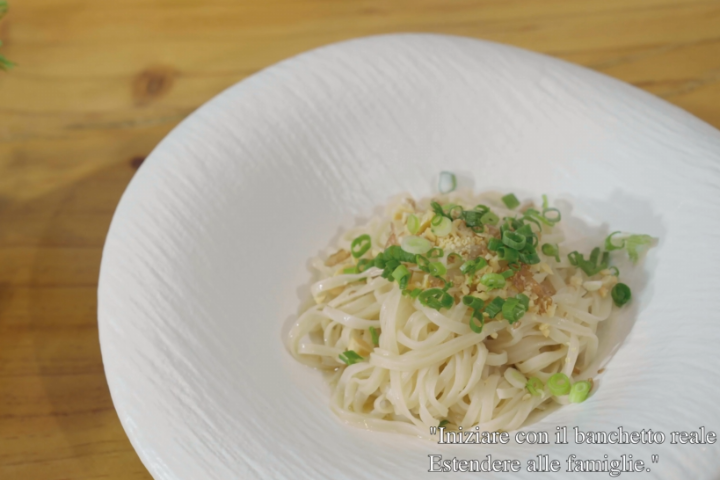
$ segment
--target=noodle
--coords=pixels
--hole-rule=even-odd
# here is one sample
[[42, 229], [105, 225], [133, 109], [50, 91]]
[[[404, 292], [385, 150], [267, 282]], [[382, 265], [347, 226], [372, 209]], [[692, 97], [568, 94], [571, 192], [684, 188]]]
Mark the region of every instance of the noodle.
[[[539, 251], [543, 241], [563, 248], [564, 234], [553, 222], [525, 222], [527, 238], [537, 237], [538, 261], [531, 260], [511, 265], [490, 248], [491, 241], [504, 240], [501, 229], [491, 223], [471, 229], [479, 214], [454, 217], [453, 208], [463, 211], [481, 203], [500, 218], [521, 218], [501, 203], [499, 194], [474, 195], [466, 190], [435, 198], [439, 205], [450, 205], [450, 213], [439, 212], [427, 199], [416, 202], [405, 195], [393, 199], [385, 214], [343, 234], [327, 260], [315, 258], [310, 262], [321, 278], [310, 287], [316, 304], [301, 314], [285, 339], [290, 353], [300, 362], [321, 369], [340, 372], [332, 380], [331, 410], [345, 422], [368, 429], [426, 436], [430, 428], [444, 420], [450, 425], [487, 431], [518, 429], [535, 409], [544, 409], [554, 401], [565, 405], [569, 400], [543, 391], [535, 395], [525, 387], [531, 376], [543, 382], [560, 371], [576, 382], [580, 371], [594, 360], [598, 350], [597, 324], [608, 319], [615, 308], [609, 292], [619, 279], [606, 267], [591, 274], [568, 261], [566, 251], [560, 261]], [[376, 259], [394, 245], [411, 245], [410, 240], [444, 250], [431, 260], [440, 264], [435, 275], [410, 254], [407, 263], [399, 262], [393, 276], [387, 274]], [[494, 298], [520, 309], [519, 320], [508, 309], [491, 316], [487, 307]], [[452, 302], [440, 307], [417, 293], [435, 291], [438, 302], [448, 296]], [[371, 248], [355, 259], [358, 239], [367, 234]], [[462, 301], [469, 296], [485, 308], [485, 313]], [[459, 265], [475, 261], [478, 271], [467, 273]], [[483, 280], [503, 274], [502, 288]], [[481, 327], [471, 325], [471, 319], [478, 315], [484, 320]], [[419, 226], [411, 236], [409, 224], [412, 215]], [[535, 207], [531, 205], [519, 208], [530, 218]], [[461, 261], [449, 257], [450, 252], [460, 255]], [[522, 221], [512, 227], [519, 231]]]

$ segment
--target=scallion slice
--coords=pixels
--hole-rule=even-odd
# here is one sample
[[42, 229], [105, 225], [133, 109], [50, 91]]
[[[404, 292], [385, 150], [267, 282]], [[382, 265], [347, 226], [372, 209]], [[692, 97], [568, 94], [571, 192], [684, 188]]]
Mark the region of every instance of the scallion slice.
[[[559, 222], [562, 218], [561, 213], [557, 208], [543, 208], [542, 215], [545, 219], [553, 225]], [[548, 213], [554, 214], [549, 218]]]
[[510, 325], [516, 322], [524, 316], [526, 309], [519, 299], [515, 298], [507, 298], [502, 308], [503, 317], [507, 320]]
[[498, 259], [506, 261], [509, 263], [513, 263], [518, 259], [519, 255], [518, 251], [515, 249], [505, 245], [504, 245], [497, 250], [498, 255]]
[[463, 304], [475, 310], [480, 310], [484, 308], [484, 301], [477, 297], [467, 295], [463, 297]]
[[620, 231], [615, 231], [606, 237], [605, 242], [605, 251], [612, 251], [621, 249], [625, 247], [625, 239], [621, 240], [619, 244], [614, 244], [612, 240], [614, 236], [621, 233]]
[[369, 235], [365, 234], [359, 236], [352, 241], [351, 246], [351, 252], [354, 258], [359, 258], [368, 251], [371, 247], [371, 239]]
[[521, 250], [526, 246], [527, 238], [523, 235], [512, 231], [506, 230], [502, 235], [502, 242], [509, 247], [517, 250]]
[[410, 275], [410, 274], [409, 270], [402, 264], [395, 268], [392, 274], [392, 276], [396, 281], [400, 281], [403, 277]]
[[429, 273], [434, 276], [439, 277], [443, 275], [447, 272], [445, 265], [440, 262], [431, 262], [429, 265]]
[[450, 308], [453, 304], [453, 297], [445, 291], [438, 288], [432, 288], [424, 291], [418, 295], [418, 299], [422, 305], [438, 310], [442, 308]]
[[569, 401], [572, 403], [580, 403], [585, 401], [589, 394], [592, 387], [589, 381], [578, 381], [572, 385], [569, 395]]
[[492, 289], [499, 289], [504, 287], [506, 283], [505, 278], [501, 274], [493, 273], [486, 273], [481, 277], [480, 282], [484, 285]]
[[488, 250], [492, 251], [496, 251], [503, 245], [502, 241], [498, 239], [493, 237], [488, 242]]
[[626, 304], [630, 301], [632, 296], [630, 288], [626, 284], [622, 283], [618, 283], [612, 288], [611, 295], [614, 302], [619, 308]]
[[532, 265], [540, 263], [540, 259], [536, 251], [533, 247], [526, 247], [520, 254], [520, 261], [525, 264]]
[[496, 317], [502, 310], [505, 300], [500, 297], [496, 297], [488, 304], [484, 311], [488, 314], [490, 318]]
[[567, 375], [561, 372], [559, 372], [550, 376], [547, 383], [548, 389], [552, 395], [559, 396], [566, 395], [570, 392], [571, 388], [571, 383]]
[[407, 226], [408, 231], [411, 235], [415, 235], [419, 230], [420, 226], [420, 222], [418, 217], [417, 216], [413, 214], [409, 214], [407, 218], [406, 226]]
[[[484, 318], [483, 314], [481, 310], [474, 310], [469, 321], [469, 325], [472, 331], [476, 333], [481, 333], [484, 325]], [[478, 320], [478, 323], [475, 321]]]
[[369, 329], [371, 336], [372, 342], [375, 347], [379, 346], [379, 334], [376, 328], [370, 325]]
[[530, 377], [525, 386], [529, 393], [534, 396], [541, 396], [544, 389], [544, 384], [539, 378], [535, 377]]
[[347, 364], [348, 366], [360, 362], [364, 360], [364, 358], [351, 349], [339, 354], [339, 359], [343, 362]]
[[520, 205], [520, 203], [516, 196], [512, 193], [506, 195], [501, 198], [506, 207], [511, 210], [514, 209]]
[[557, 262], [560, 262], [559, 252], [559, 248], [557, 244], [545, 243], [547, 244], [543, 244], [541, 250], [543, 254], [555, 258]]
[[404, 236], [401, 241], [401, 248], [405, 251], [414, 254], [425, 254], [433, 248], [432, 243], [424, 237], [412, 236]]
[[358, 261], [357, 268], [357, 272], [360, 273], [364, 272], [366, 270], [374, 265], [374, 259], [361, 259]]
[[440, 173], [438, 188], [439, 192], [444, 194], [449, 193], [455, 190], [457, 186], [456, 176], [450, 172], [444, 171]]
[[460, 268], [461, 272], [466, 275], [472, 275], [479, 270], [487, 266], [487, 262], [483, 257], [479, 257], [473, 260], [469, 260], [463, 263]]
[[452, 228], [452, 220], [447, 217], [441, 217], [436, 215], [431, 222], [431, 227], [432, 231], [436, 236], [441, 237], [447, 236], [451, 232]]
[[488, 211], [484, 212], [480, 218], [480, 221], [482, 224], [497, 225], [499, 221], [499, 217], [494, 213], [488, 210]]
[[525, 308], [526, 312], [529, 307], [529, 302], [530, 300], [528, 296], [522, 293], [517, 293], [516, 297], [524, 307]]

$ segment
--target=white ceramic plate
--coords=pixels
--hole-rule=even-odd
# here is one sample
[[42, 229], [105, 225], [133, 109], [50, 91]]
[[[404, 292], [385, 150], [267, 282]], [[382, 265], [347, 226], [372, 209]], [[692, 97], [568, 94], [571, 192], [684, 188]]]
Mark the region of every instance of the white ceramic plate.
[[[415, 479], [428, 471], [430, 454], [469, 459], [500, 458], [524, 461], [541, 453], [563, 462], [571, 453], [587, 459], [619, 458], [624, 453], [645, 461], [652, 471], [643, 478], [717, 478], [720, 468], [718, 445], [670, 445], [670, 431], [720, 428], [718, 356], [719, 323], [720, 133], [685, 112], [635, 88], [577, 66], [515, 48], [464, 38], [429, 35], [393, 35], [356, 40], [318, 49], [276, 65], [223, 92], [184, 121], [155, 149], [126, 191], [114, 217], [103, 255], [99, 292], [100, 339], [107, 376], [118, 415], [143, 462], [157, 480], [302, 479]], [[308, 280], [307, 262], [343, 227], [400, 191], [431, 195], [438, 171], [453, 170], [477, 188], [572, 199], [577, 213], [604, 232], [611, 228], [652, 234], [661, 240], [629, 282], [639, 293], [632, 306], [634, 326], [600, 380], [599, 388], [587, 402], [563, 408], [528, 429], [555, 432], [555, 425], [578, 426], [583, 430], [662, 430], [668, 437], [664, 445], [448, 445], [351, 428], [338, 422], [327, 408], [327, 390], [318, 372], [294, 363], [281, 345], [280, 328], [296, 311]], [[560, 476], [524, 473], [529, 478]]]

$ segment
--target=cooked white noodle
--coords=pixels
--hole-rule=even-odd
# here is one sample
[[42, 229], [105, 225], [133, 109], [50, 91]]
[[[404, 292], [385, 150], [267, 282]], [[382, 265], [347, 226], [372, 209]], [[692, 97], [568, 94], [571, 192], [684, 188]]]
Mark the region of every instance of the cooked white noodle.
[[[544, 409], [549, 402], [568, 403], [544, 392], [541, 396], [530, 395], [524, 386], [531, 375], [545, 382], [553, 373], [563, 372], [573, 380], [593, 361], [598, 350], [597, 325], [609, 317], [614, 307], [608, 291], [618, 280], [607, 270], [589, 278], [582, 270], [569, 264], [565, 250], [560, 262], [537, 251], [542, 262], [528, 267], [523, 291], [510, 280], [504, 288], [492, 291], [481, 285], [471, 292], [463, 281], [454, 281], [448, 292], [456, 299], [452, 308], [437, 310], [424, 305], [416, 298], [401, 294], [398, 284], [381, 277], [382, 270], [373, 267], [360, 274], [346, 274], [342, 271], [358, 263], [349, 253], [353, 238], [368, 233], [373, 245], [364, 258], [373, 258], [390, 243], [397, 244], [407, 234], [406, 221], [410, 213], [417, 215], [425, 232], [432, 214], [429, 198], [416, 202], [403, 195], [393, 200], [385, 215], [344, 233], [325, 259], [317, 258], [310, 262], [321, 278], [310, 287], [316, 303], [299, 317], [286, 339], [290, 353], [299, 361], [320, 369], [342, 371], [332, 382], [331, 408], [342, 420], [364, 428], [427, 436], [429, 428], [446, 419], [451, 425], [487, 430], [510, 430], [519, 428], [535, 408]], [[487, 321], [479, 334], [469, 328], [472, 311], [459, 300], [465, 295], [508, 298], [522, 292], [531, 299], [527, 313], [513, 325], [501, 317]], [[468, 258], [480, 255], [488, 261], [487, 272], [499, 272], [503, 267], [496, 254], [483, 247], [493, 235], [491, 227], [480, 233], [469, 232], [455, 221], [450, 234], [442, 239], [425, 234], [436, 245], [444, 245], [445, 253], [457, 252]], [[434, 198], [442, 204], [455, 203], [469, 209], [478, 204], [488, 205], [500, 218], [513, 215], [494, 194], [474, 196], [469, 192], [461, 191]], [[533, 228], [541, 240], [562, 245], [564, 237], [559, 227], [542, 226]], [[364, 360], [347, 366], [338, 356], [349, 350], [356, 352]], [[415, 270], [411, 279], [423, 288], [430, 288], [430, 276]], [[374, 346], [370, 326], [379, 333], [379, 344]], [[448, 266], [448, 279], [459, 271]], [[447, 256], [441, 261], [447, 266]]]

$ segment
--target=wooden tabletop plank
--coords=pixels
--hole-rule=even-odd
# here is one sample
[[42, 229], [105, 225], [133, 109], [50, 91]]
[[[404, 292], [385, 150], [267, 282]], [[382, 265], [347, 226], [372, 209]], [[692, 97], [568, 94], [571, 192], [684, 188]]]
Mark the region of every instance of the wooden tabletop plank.
[[1, 53], [19, 64], [10, 74], [0, 73], [0, 480], [150, 479], [126, 437], [112, 405], [102, 367], [96, 324], [96, 286], [103, 242], [117, 201], [145, 156], [179, 121], [220, 91], [275, 62], [325, 44], [361, 36], [397, 32], [431, 32], [462, 35], [502, 42], [555, 56], [618, 78], [662, 97], [720, 128], [720, 1], [689, 0], [383, 0], [127, 0], [119, 3], [96, 0], [10, 0], [10, 13], [0, 24]]

